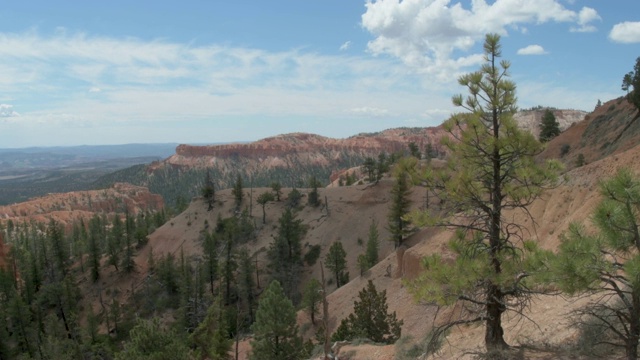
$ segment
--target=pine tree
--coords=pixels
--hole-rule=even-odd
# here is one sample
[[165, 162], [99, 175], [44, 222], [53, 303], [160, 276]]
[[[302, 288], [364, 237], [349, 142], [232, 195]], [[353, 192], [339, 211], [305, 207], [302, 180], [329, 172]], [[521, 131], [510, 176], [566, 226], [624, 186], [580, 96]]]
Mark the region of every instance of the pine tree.
[[640, 56], [636, 60], [633, 71], [626, 74], [623, 78], [622, 86], [622, 90], [627, 91], [627, 98], [629, 102], [636, 106], [636, 108], [640, 109]]
[[346, 252], [343, 247], [341, 241], [335, 241], [331, 246], [325, 258], [325, 264], [328, 269], [333, 273], [336, 281], [336, 287], [338, 288], [348, 282], [349, 278], [349, 274], [347, 271]]
[[517, 311], [530, 300], [530, 291], [535, 262], [529, 262], [537, 248], [534, 242], [522, 243], [522, 239], [529, 235], [520, 233], [521, 225], [504, 216], [506, 211], [528, 213], [526, 207], [539, 197], [543, 190], [555, 182], [560, 166], [557, 160], [539, 164], [534, 158], [544, 148], [530, 133], [520, 130], [513, 119], [516, 109], [515, 84], [508, 79], [509, 61], [499, 61], [501, 50], [499, 34], [487, 34], [484, 45], [485, 61], [480, 71], [461, 76], [458, 82], [467, 88], [470, 94], [466, 99], [459, 95], [453, 97], [454, 105], [466, 109], [468, 113], [456, 113], [443, 125], [449, 136], [442, 139], [450, 154], [445, 169], [426, 168], [423, 181], [430, 189], [438, 189], [437, 196], [443, 205], [439, 212], [428, 210], [411, 216], [414, 221], [424, 225], [439, 226], [455, 230], [450, 246], [457, 256], [455, 262], [445, 262], [438, 253], [422, 259], [425, 269], [412, 284], [411, 289], [417, 298], [443, 305], [452, 304], [459, 300], [466, 304], [473, 304], [474, 312], [468, 317], [450, 321], [442, 330], [460, 323], [481, 322], [485, 324], [485, 346], [489, 352], [506, 348], [502, 318], [503, 313], [510, 309]]
[[308, 202], [310, 206], [316, 207], [320, 205], [320, 198], [318, 190], [318, 188], [320, 184], [316, 177], [312, 176], [309, 180], [309, 187], [312, 189], [308, 196]]
[[319, 306], [322, 299], [321, 290], [321, 285], [319, 281], [314, 278], [309, 281], [305, 287], [303, 294], [302, 305], [305, 310], [310, 316], [312, 324], [314, 325], [316, 324], [315, 319], [316, 315], [319, 311]]
[[254, 319], [255, 287], [254, 275], [255, 273], [255, 267], [251, 257], [247, 248], [243, 248], [238, 251], [238, 269], [237, 282], [239, 297], [240, 300], [246, 309], [246, 311], [249, 315], [249, 323], [253, 323]]
[[243, 182], [242, 178], [240, 174], [238, 174], [232, 190], [232, 194], [234, 197], [236, 209], [239, 210], [242, 204], [243, 199], [244, 195], [243, 190]]
[[388, 216], [388, 228], [391, 234], [391, 239], [394, 243], [396, 248], [402, 244], [404, 239], [409, 233], [409, 222], [404, 218], [409, 212], [410, 206], [410, 202], [409, 198], [410, 192], [408, 174], [404, 171], [396, 171], [396, 180], [391, 191], [391, 207]]
[[571, 224], [569, 230], [561, 237], [562, 241], [557, 255], [552, 263], [553, 277], [562, 290], [570, 294], [593, 293], [600, 294], [578, 313], [590, 317], [592, 321], [601, 331], [600, 341], [624, 348], [628, 359], [637, 359], [640, 339], [640, 238], [640, 212], [640, 181], [627, 169], [622, 169], [612, 178], [600, 183], [600, 192], [603, 198], [591, 218], [598, 232], [590, 234], [583, 225], [576, 223]]
[[365, 337], [375, 342], [391, 344], [400, 338], [403, 321], [397, 319], [395, 312], [388, 314], [388, 306], [386, 298], [386, 290], [379, 293], [370, 279], [367, 286], [359, 292], [359, 298], [354, 303], [354, 312], [344, 319], [332, 337], [332, 341], [351, 340], [357, 337]]
[[540, 133], [539, 137], [541, 142], [546, 142], [552, 139], [560, 134], [559, 124], [554, 114], [550, 109], [546, 109], [542, 118], [540, 125]]
[[191, 341], [199, 352], [200, 359], [222, 360], [226, 360], [231, 358], [228, 354], [231, 349], [232, 341], [228, 335], [228, 329], [227, 316], [219, 296], [208, 309], [207, 313], [204, 319], [190, 336]]
[[378, 262], [379, 240], [379, 234], [376, 221], [372, 219], [369, 229], [368, 238], [366, 245], [366, 250], [365, 255], [367, 262], [370, 267], [374, 265]]
[[273, 280], [260, 299], [256, 315], [256, 321], [252, 327], [254, 338], [251, 342], [252, 351], [249, 358], [252, 360], [294, 360], [307, 358], [308, 354], [304, 346], [302, 338], [298, 334], [298, 327], [296, 323], [296, 312], [291, 300], [288, 299], [278, 281]]
[[204, 199], [208, 207], [207, 210], [210, 211], [213, 209], [213, 205], [215, 201], [215, 188], [213, 182], [211, 178], [210, 171], [211, 170], [207, 169], [206, 175], [203, 187], [201, 191]]
[[99, 279], [100, 275], [100, 261], [101, 253], [99, 243], [99, 234], [101, 226], [100, 223], [100, 219], [95, 215], [89, 222], [89, 230], [90, 228], [88, 239], [88, 259], [91, 272], [91, 278], [94, 283]]
[[363, 170], [367, 174], [367, 178], [370, 183], [376, 182], [377, 181], [376, 172], [376, 161], [372, 158], [371, 157], [367, 157], [364, 162], [362, 166]]
[[269, 267], [272, 273], [273, 279], [278, 281], [284, 289], [285, 293], [296, 304], [299, 300], [299, 296], [297, 292], [297, 287], [302, 266], [302, 249], [301, 242], [306, 230], [301, 220], [297, 219], [294, 214], [290, 209], [286, 209], [278, 221], [279, 223], [278, 233], [270, 247], [267, 254], [269, 261]]
[[130, 340], [124, 344], [124, 349], [115, 356], [116, 360], [190, 360], [190, 353], [185, 341], [173, 331], [163, 329], [158, 318], [151, 320], [145, 320], [139, 319], [130, 333]]
[[266, 191], [268, 192], [264, 192], [258, 196], [257, 201], [257, 203], [261, 205], [262, 206], [263, 216], [263, 224], [266, 224], [266, 212], [265, 207], [268, 202], [273, 201], [274, 201], [274, 197], [273, 193]]
[[272, 182], [270, 185], [277, 202], [280, 202], [280, 200], [282, 193], [282, 187], [280, 183], [281, 182]]

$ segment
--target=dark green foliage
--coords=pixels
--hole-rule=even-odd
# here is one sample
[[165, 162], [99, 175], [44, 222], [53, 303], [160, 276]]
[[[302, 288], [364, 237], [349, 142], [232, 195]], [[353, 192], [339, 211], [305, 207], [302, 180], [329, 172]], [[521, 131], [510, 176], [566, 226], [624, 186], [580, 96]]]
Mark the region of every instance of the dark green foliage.
[[248, 323], [251, 324], [254, 320], [254, 311], [256, 299], [255, 289], [256, 285], [254, 280], [255, 270], [255, 266], [252, 258], [246, 248], [243, 248], [238, 251], [238, 268], [237, 283], [239, 299], [244, 313], [248, 315]]
[[628, 101], [632, 103], [636, 108], [640, 109], [640, 56], [636, 60], [633, 71], [628, 73], [623, 77], [622, 86], [622, 90], [627, 92], [627, 97]]
[[294, 188], [288, 193], [286, 204], [288, 208], [292, 209], [296, 209], [300, 205], [300, 201], [302, 197], [302, 195], [298, 189]]
[[278, 281], [273, 280], [260, 299], [256, 315], [256, 321], [252, 327], [254, 338], [251, 342], [252, 352], [251, 350], [250, 359], [255, 360], [294, 360], [307, 358], [309, 354], [305, 347], [302, 339], [298, 334], [298, 327], [296, 323], [296, 312], [291, 300], [288, 299]]
[[90, 268], [92, 281], [95, 282], [99, 279], [100, 275], [100, 260], [101, 256], [100, 245], [101, 222], [100, 218], [96, 214], [89, 222], [88, 260]]
[[320, 199], [318, 188], [321, 184], [320, 183], [315, 176], [312, 176], [309, 180], [309, 186], [312, 190], [311, 191], [308, 195], [308, 201], [309, 205], [315, 207], [319, 206], [321, 202]]
[[190, 352], [186, 340], [173, 331], [163, 329], [158, 319], [148, 320], [139, 319], [130, 334], [130, 340], [124, 344], [124, 349], [116, 355], [115, 360], [178, 360], [182, 359], [186, 360], [190, 360]]
[[322, 300], [322, 293], [321, 295], [322, 288], [320, 282], [314, 278], [309, 281], [306, 285], [303, 293], [302, 304], [303, 308], [310, 316], [312, 324], [315, 325], [316, 315], [320, 310], [319, 307]]
[[232, 193], [234, 197], [236, 209], [240, 209], [244, 197], [243, 186], [243, 182], [242, 178], [240, 174], [238, 174], [232, 190]]
[[325, 264], [327, 268], [332, 272], [336, 281], [336, 287], [338, 288], [347, 283], [349, 279], [349, 274], [347, 271], [346, 252], [343, 247], [341, 241], [335, 241], [331, 246], [325, 258]]
[[560, 134], [559, 124], [555, 116], [551, 110], [546, 109], [541, 121], [540, 126], [540, 133], [539, 138], [541, 142], [546, 142], [552, 139]]
[[319, 258], [321, 251], [321, 246], [318, 244], [314, 245], [313, 244], [304, 256], [304, 261], [308, 266], [312, 266], [316, 263], [318, 258]]
[[[601, 294], [596, 297], [583, 309], [577, 314], [591, 318], [604, 330], [598, 341], [605, 342], [624, 348], [628, 359], [637, 359], [640, 334], [640, 232], [640, 216], [638, 212], [640, 208], [640, 181], [627, 169], [622, 169], [612, 178], [600, 183], [600, 192], [603, 198], [596, 208], [591, 218], [597, 230], [595, 234], [589, 233], [583, 225], [574, 223], [570, 225], [569, 231], [562, 236], [562, 242], [552, 264], [553, 279], [561, 289], [571, 294], [587, 292]], [[614, 338], [608, 339], [603, 335], [606, 333]]]
[[421, 159], [421, 152], [418, 146], [415, 142], [410, 142], [408, 145], [409, 151], [409, 155], [414, 157], [418, 159]]
[[581, 167], [585, 165], [585, 159], [584, 154], [581, 153], [577, 156], [575, 164], [577, 168], [578, 167]]
[[367, 157], [364, 162], [362, 166], [363, 170], [367, 174], [367, 178], [370, 183], [375, 182], [377, 181], [376, 170], [376, 166], [377, 166], [376, 162], [373, 158], [369, 157]]
[[379, 238], [379, 234], [375, 220], [372, 220], [369, 228], [368, 239], [367, 239], [365, 256], [370, 268], [378, 262]]
[[396, 180], [391, 191], [391, 205], [388, 216], [388, 228], [391, 234], [391, 239], [394, 243], [396, 248], [401, 245], [404, 239], [410, 233], [409, 222], [404, 218], [409, 212], [411, 204], [409, 198], [410, 192], [408, 174], [404, 171], [398, 171], [396, 175]]
[[332, 341], [350, 340], [361, 337], [367, 338], [375, 342], [391, 344], [400, 338], [403, 321], [397, 319], [395, 312], [391, 314], [387, 313], [388, 307], [386, 299], [386, 290], [378, 292], [370, 279], [368, 285], [359, 292], [359, 298], [354, 303], [354, 312], [344, 319], [336, 331], [332, 336]]
[[208, 207], [208, 211], [211, 211], [215, 202], [215, 186], [211, 178], [210, 171], [211, 170], [207, 170], [204, 184], [201, 191], [203, 197]]
[[269, 262], [268, 267], [270, 268], [273, 279], [278, 281], [282, 286], [286, 295], [297, 304], [299, 297], [296, 289], [298, 284], [302, 267], [302, 252], [301, 241], [306, 232], [306, 228], [302, 224], [301, 220], [297, 219], [291, 209], [286, 209], [278, 221], [279, 223], [278, 233], [270, 247], [267, 254]]
[[228, 354], [231, 349], [232, 341], [229, 337], [227, 329], [228, 327], [226, 314], [220, 298], [218, 298], [208, 309], [206, 316], [190, 336], [190, 340], [194, 345], [198, 353], [198, 357], [202, 359], [221, 360], [226, 360], [231, 358]]
[[280, 183], [281, 182], [271, 182], [270, 186], [275, 196], [277, 202], [278, 201], [279, 203], [282, 193], [282, 187]]
[[572, 147], [568, 144], [564, 144], [561, 146], [560, 153], [560, 157], [564, 157], [567, 153], [568, 154], [571, 148]]

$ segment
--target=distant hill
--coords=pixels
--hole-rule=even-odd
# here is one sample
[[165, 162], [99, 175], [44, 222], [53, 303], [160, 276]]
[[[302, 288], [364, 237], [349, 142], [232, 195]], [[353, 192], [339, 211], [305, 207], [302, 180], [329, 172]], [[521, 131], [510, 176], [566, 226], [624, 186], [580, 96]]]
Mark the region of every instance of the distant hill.
[[243, 179], [245, 187], [260, 187], [267, 186], [274, 181], [279, 181], [284, 187], [305, 187], [310, 176], [314, 176], [323, 184], [327, 184], [332, 173], [361, 165], [367, 157], [378, 158], [378, 154], [408, 153], [408, 144], [413, 141], [423, 152], [428, 142], [432, 145], [434, 152], [443, 152], [439, 140], [445, 134], [441, 126], [431, 128], [403, 128], [391, 129], [376, 133], [359, 134], [345, 139], [335, 139], [313, 134], [297, 133], [279, 135], [248, 143], [240, 143], [204, 146], [178, 145], [175, 154], [162, 161], [156, 161], [149, 165], [126, 169], [102, 177], [98, 182], [97, 186], [105, 186], [114, 182], [127, 182], [149, 187], [150, 191], [161, 194], [168, 205], [174, 204], [179, 197], [188, 198], [198, 195], [208, 170], [218, 190], [230, 187], [239, 174]]
[[549, 142], [545, 151], [542, 156], [546, 158], [561, 158], [569, 168], [575, 167], [577, 158], [582, 155], [587, 164], [604, 158], [608, 156], [617, 154], [633, 148], [640, 144], [640, 112], [623, 97], [606, 102], [585, 117], [583, 121], [576, 123], [569, 127], [558, 136]]
[[153, 161], [165, 158], [174, 153], [176, 144], [127, 144], [123, 145], [78, 146], [70, 147], [46, 147], [15, 149], [0, 149], [0, 205], [5, 205], [25, 201], [33, 197], [40, 196], [50, 193], [59, 193], [95, 189], [95, 182], [99, 177], [117, 170], [130, 167], [137, 164], [147, 164]]

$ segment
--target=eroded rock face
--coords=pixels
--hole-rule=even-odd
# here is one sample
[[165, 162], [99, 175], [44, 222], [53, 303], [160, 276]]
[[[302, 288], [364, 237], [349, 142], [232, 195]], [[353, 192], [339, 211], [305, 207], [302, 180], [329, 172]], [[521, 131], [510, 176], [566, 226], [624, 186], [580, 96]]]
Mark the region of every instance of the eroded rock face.
[[54, 194], [50, 194], [24, 202], [6, 206], [0, 206], [0, 222], [7, 223], [10, 219], [14, 224], [32, 221], [47, 223], [51, 218], [65, 225], [69, 225], [81, 218], [88, 219], [95, 213], [110, 213], [127, 211], [134, 215], [142, 211], [154, 211], [161, 210], [164, 206], [163, 198], [159, 195], [150, 193], [147, 188], [124, 183], [116, 183], [111, 188], [100, 190], [83, 191]]
[[[546, 109], [541, 109], [539, 110], [527, 110], [518, 112], [514, 117], [515, 121], [518, 123], [519, 127], [532, 133], [537, 138], [539, 137], [540, 129], [540, 125]], [[588, 113], [584, 111], [576, 110], [568, 110], [554, 109], [552, 111], [557, 121], [558, 121], [560, 130], [563, 131], [570, 127], [573, 124], [582, 121]]]
[[293, 166], [297, 163], [302, 163], [323, 166], [328, 166], [344, 158], [356, 156], [365, 157], [369, 156], [374, 157], [383, 152], [392, 153], [406, 150], [408, 143], [413, 142], [424, 150], [427, 143], [431, 143], [435, 151], [443, 151], [439, 138], [446, 134], [440, 126], [432, 128], [410, 128], [392, 129], [373, 134], [362, 134], [343, 139], [335, 139], [312, 134], [302, 133], [285, 134], [267, 138], [251, 143], [241, 143], [207, 146], [179, 145], [176, 149], [176, 154], [170, 157], [162, 163], [155, 164], [156, 169], [167, 165], [191, 167], [210, 167], [229, 168], [240, 161], [247, 169], [283, 168]]

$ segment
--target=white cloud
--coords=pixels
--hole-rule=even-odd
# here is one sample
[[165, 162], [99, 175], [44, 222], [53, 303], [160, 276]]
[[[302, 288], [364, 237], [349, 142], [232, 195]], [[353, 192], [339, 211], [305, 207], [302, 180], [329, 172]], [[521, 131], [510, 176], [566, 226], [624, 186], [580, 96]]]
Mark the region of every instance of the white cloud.
[[622, 43], [640, 43], [640, 22], [622, 22], [622, 23], [615, 24], [610, 32], [609, 37], [612, 41]]
[[488, 33], [508, 34], [507, 28], [519, 28], [526, 24], [536, 25], [547, 22], [576, 22], [582, 26], [594, 19], [594, 11], [582, 9], [582, 16], [566, 8], [557, 0], [497, 0], [489, 4], [484, 0], [472, 0], [470, 8], [465, 8], [458, 2], [451, 4], [451, 0], [369, 0], [366, 4], [366, 11], [362, 16], [362, 26], [376, 38], [368, 43], [368, 50], [375, 55], [385, 54], [398, 58], [408, 65], [420, 72], [431, 74], [444, 81], [450, 80], [463, 67], [477, 65], [483, 58], [477, 54], [456, 57], [455, 51], [467, 51]]
[[575, 32], [594, 32], [598, 29], [596, 27], [589, 24], [593, 21], [598, 20], [602, 20], [602, 19], [595, 9], [587, 7], [583, 7], [578, 15], [578, 22], [577, 20], [578, 27], [571, 27], [570, 31]]
[[370, 107], [364, 106], [366, 107], [352, 108], [348, 110], [349, 113], [361, 116], [371, 116], [378, 117], [387, 116], [389, 115], [389, 111], [387, 109], [383, 109], [375, 107]]
[[519, 55], [542, 55], [547, 54], [547, 53], [542, 46], [538, 45], [530, 45], [525, 47], [518, 50], [517, 53]]
[[339, 49], [342, 51], [345, 51], [349, 49], [351, 45], [351, 41], [347, 41], [341, 45]]
[[0, 117], [4, 118], [21, 116], [20, 115], [20, 114], [13, 110], [13, 106], [8, 104], [0, 104]]
[[89, 90], [90, 93], [97, 93], [101, 92], [101, 89], [98, 87], [91, 87]]

